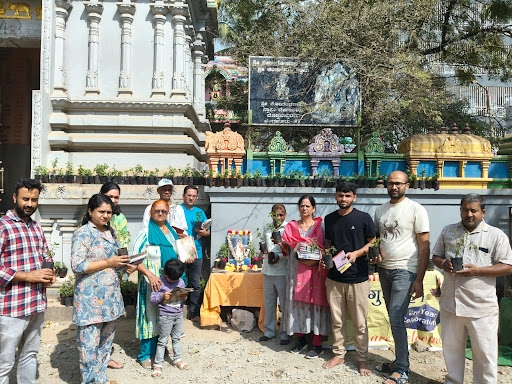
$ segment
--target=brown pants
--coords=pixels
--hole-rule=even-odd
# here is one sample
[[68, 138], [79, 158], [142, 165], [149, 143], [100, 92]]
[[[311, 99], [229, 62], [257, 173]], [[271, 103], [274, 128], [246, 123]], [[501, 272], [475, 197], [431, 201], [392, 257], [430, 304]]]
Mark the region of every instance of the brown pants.
[[345, 358], [346, 350], [345, 340], [346, 336], [346, 321], [348, 312], [353, 323], [354, 333], [354, 343], [358, 361], [366, 361], [368, 354], [368, 345], [369, 341], [367, 324], [368, 306], [368, 296], [370, 292], [370, 282], [366, 281], [361, 283], [352, 284], [340, 283], [327, 278], [326, 281], [327, 296], [330, 307], [333, 333], [334, 338], [333, 351], [334, 355], [341, 358]]

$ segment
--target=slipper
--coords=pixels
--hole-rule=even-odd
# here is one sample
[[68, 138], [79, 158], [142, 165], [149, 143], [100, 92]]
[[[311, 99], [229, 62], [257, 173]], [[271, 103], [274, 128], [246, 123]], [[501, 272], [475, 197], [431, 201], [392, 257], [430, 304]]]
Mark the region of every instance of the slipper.
[[384, 383], [388, 380], [392, 380], [394, 383], [399, 384], [408, 384], [410, 383], [408, 374], [404, 372], [404, 373], [395, 372], [392, 373], [398, 373], [401, 375], [398, 377], [388, 376]]
[[125, 366], [123, 365], [125, 364], [117, 362], [114, 360], [110, 360], [108, 363], [107, 368], [116, 369], [121, 369]]
[[181, 370], [188, 370], [189, 368], [189, 367], [184, 361], [180, 360], [174, 363], [173, 364], [173, 365]]
[[162, 368], [160, 367], [155, 366], [155, 367], [151, 376], [154, 378], [158, 378], [162, 376]]
[[139, 363], [144, 369], [151, 370], [152, 366], [151, 361], [151, 359], [145, 359], [147, 360], [139, 361]]
[[377, 365], [375, 368], [378, 372], [385, 373], [390, 373], [390, 375], [393, 371], [393, 370], [390, 365], [394, 363], [382, 363], [381, 365]]

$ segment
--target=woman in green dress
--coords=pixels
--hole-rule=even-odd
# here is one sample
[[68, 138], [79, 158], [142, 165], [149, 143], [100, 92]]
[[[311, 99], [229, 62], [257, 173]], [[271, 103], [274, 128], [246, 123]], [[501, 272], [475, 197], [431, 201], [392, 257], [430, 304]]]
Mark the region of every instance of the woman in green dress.
[[[143, 368], [151, 369], [151, 357], [155, 355], [158, 338], [158, 329], [159, 307], [150, 303], [151, 292], [159, 290], [162, 283], [159, 278], [161, 270], [167, 261], [178, 257], [176, 250], [177, 233], [167, 221], [167, 217], [169, 210], [168, 202], [164, 200], [157, 200], [152, 204], [150, 212], [151, 216], [148, 227], [141, 230], [134, 242], [133, 254], [147, 252], [147, 258], [136, 267], [139, 272], [138, 285], [138, 294], [136, 320], [136, 335], [140, 340], [140, 347], [138, 360]], [[186, 282], [185, 274], [181, 277]]]

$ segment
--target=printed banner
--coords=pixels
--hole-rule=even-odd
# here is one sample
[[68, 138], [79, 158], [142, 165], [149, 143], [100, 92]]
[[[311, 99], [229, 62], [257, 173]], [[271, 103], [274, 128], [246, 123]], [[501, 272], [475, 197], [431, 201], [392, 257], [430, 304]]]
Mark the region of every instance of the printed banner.
[[[408, 340], [409, 344], [413, 343], [418, 339], [429, 345], [433, 349], [441, 348], [439, 303], [440, 289], [443, 277], [441, 273], [437, 271], [427, 271], [424, 280], [424, 296], [411, 301], [409, 307], [405, 320], [407, 328]], [[370, 348], [378, 348], [393, 342], [389, 320], [379, 280], [378, 274], [373, 274], [370, 279], [369, 312], [368, 323], [370, 342]]]

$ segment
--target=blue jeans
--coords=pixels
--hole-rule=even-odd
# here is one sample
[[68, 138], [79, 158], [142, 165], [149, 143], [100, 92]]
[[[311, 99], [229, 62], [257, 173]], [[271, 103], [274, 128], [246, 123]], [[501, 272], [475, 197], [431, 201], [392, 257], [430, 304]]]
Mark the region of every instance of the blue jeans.
[[164, 355], [169, 336], [171, 336], [173, 353], [173, 363], [177, 363], [181, 358], [181, 346], [180, 342], [183, 326], [183, 313], [171, 316], [159, 316], [159, 334], [157, 347], [155, 357], [154, 364], [161, 367], [164, 360]]
[[407, 332], [404, 320], [407, 312], [410, 301], [410, 292], [412, 285], [416, 278], [416, 274], [403, 269], [385, 269], [378, 266], [378, 271], [383, 295], [387, 309], [395, 345], [395, 355], [396, 357], [394, 370], [400, 373], [409, 372], [409, 358]]
[[[42, 328], [44, 321], [44, 312], [39, 312], [32, 315], [15, 318], [17, 317], [0, 316], [0, 383], [4, 384], [9, 382], [9, 375], [15, 363], [16, 356], [18, 360], [17, 371], [17, 382], [21, 384], [36, 383], [37, 367], [37, 355], [39, 348]], [[16, 348], [18, 348], [18, 356], [16, 353]]]
[[197, 259], [192, 263], [186, 265], [186, 272], [188, 280], [188, 287], [192, 288], [195, 290], [189, 294], [189, 306], [188, 308], [191, 319], [200, 315], [200, 308], [198, 304], [201, 292], [200, 291], [200, 282], [202, 267], [202, 258], [199, 259]]

